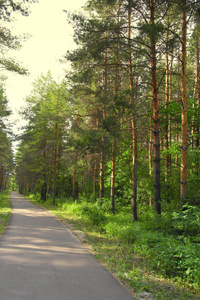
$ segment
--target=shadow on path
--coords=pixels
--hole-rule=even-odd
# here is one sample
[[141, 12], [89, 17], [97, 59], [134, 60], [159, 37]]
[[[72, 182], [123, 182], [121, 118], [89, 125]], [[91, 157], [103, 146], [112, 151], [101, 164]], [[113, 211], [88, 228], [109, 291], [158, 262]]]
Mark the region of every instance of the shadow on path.
[[59, 222], [46, 211], [28, 202], [16, 192], [11, 192], [12, 214], [8, 227], [0, 239], [0, 300], [95, 300], [131, 300], [133, 298], [110, 274], [105, 268], [101, 266], [66, 226]]

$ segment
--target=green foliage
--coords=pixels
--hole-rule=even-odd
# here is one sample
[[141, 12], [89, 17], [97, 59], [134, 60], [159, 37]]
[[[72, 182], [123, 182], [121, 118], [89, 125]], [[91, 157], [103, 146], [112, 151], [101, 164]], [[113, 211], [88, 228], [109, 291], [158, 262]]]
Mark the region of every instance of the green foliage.
[[[87, 220], [96, 227], [96, 231], [103, 232], [107, 236], [121, 243], [127, 244], [131, 247], [133, 252], [147, 259], [148, 268], [155, 270], [166, 276], [175, 280], [183, 280], [190, 286], [196, 289], [200, 288], [200, 278], [199, 274], [200, 262], [199, 254], [200, 248], [200, 208], [191, 206], [185, 206], [182, 211], [163, 213], [162, 216], [156, 214], [153, 209], [148, 209], [144, 206], [140, 207], [141, 221], [133, 223], [131, 217], [131, 211], [130, 207], [124, 207], [118, 204], [120, 207], [119, 212], [114, 215], [105, 209], [105, 203], [102, 207], [95, 203], [88, 203], [82, 199], [82, 201], [72, 205], [73, 211], [81, 217]], [[67, 201], [61, 208], [69, 210], [70, 205]]]
[[5, 191], [0, 193], [0, 235], [1, 235], [5, 228], [9, 220], [11, 212], [11, 206], [10, 202], [9, 191]]
[[181, 236], [190, 238], [193, 241], [200, 242], [200, 208], [195, 206], [186, 205], [184, 206], [183, 207], [183, 211], [173, 212], [172, 214], [171, 227], [175, 233], [182, 235]]
[[104, 227], [106, 232], [109, 237], [115, 238], [120, 241], [130, 244], [135, 242], [136, 238], [135, 228], [134, 228], [133, 224], [130, 223], [126, 224], [127, 223], [121, 224], [116, 221], [112, 221], [114, 222], [108, 222]]
[[162, 23], [152, 24], [148, 24], [142, 23], [144, 24], [139, 24], [139, 29], [141, 33], [141, 34], [145, 34], [152, 38], [154, 38], [155, 41], [157, 41], [159, 37], [160, 37], [164, 30], [164, 27]]
[[[200, 257], [199, 259], [200, 244], [199, 235], [200, 229], [199, 225], [200, 211], [198, 207], [184, 206], [185, 211], [180, 212], [166, 213], [161, 216], [155, 214], [153, 210], [146, 209], [142, 208], [142, 220], [139, 222], [133, 223], [131, 219], [131, 213], [130, 208], [121, 208], [121, 212], [115, 215], [106, 214], [106, 219], [102, 218], [102, 214], [98, 209], [98, 219], [97, 216], [97, 210], [84, 204], [83, 209], [83, 215], [89, 215], [91, 219], [98, 220], [98, 227], [102, 226], [109, 237], [117, 239], [120, 242], [131, 244], [134, 252], [147, 258], [149, 267], [162, 273], [171, 278], [180, 278], [188, 283], [191, 287], [198, 288], [200, 285], [200, 277], [198, 271], [200, 267]], [[94, 214], [92, 218], [92, 213]]]
[[0, 142], [1, 140], [0, 147], [0, 191], [6, 188], [7, 188], [7, 181], [8, 177], [13, 170], [13, 154], [12, 150], [11, 139], [10, 126], [7, 125], [7, 117], [10, 116], [11, 112], [8, 108], [8, 101], [6, 97], [5, 92], [3, 85], [0, 84]]

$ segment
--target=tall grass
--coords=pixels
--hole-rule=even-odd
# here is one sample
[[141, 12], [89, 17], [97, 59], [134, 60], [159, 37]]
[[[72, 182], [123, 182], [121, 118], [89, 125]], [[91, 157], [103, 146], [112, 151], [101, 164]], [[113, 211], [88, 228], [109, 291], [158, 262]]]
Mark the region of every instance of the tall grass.
[[5, 228], [9, 220], [11, 212], [11, 206], [10, 202], [9, 191], [5, 191], [0, 193], [0, 235], [1, 235]]

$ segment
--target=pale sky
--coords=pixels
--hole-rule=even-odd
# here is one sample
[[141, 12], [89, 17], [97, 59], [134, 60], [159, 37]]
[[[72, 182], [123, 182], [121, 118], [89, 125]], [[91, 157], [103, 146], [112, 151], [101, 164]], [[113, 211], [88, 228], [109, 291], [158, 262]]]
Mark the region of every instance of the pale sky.
[[39, 3], [33, 4], [31, 6], [31, 14], [27, 17], [19, 17], [16, 21], [11, 24], [13, 28], [12, 32], [17, 35], [27, 33], [33, 36], [23, 44], [23, 48], [18, 51], [12, 52], [12, 56], [16, 57], [17, 61], [22, 62], [23, 67], [27, 67], [30, 73], [30, 76], [23, 76], [11, 73], [7, 74], [8, 78], [6, 84], [6, 91], [9, 102], [9, 106], [13, 112], [12, 120], [16, 123], [13, 129], [16, 134], [21, 123], [20, 118], [17, 112], [25, 103], [24, 98], [28, 96], [32, 88], [32, 82], [36, 80], [42, 73], [45, 74], [50, 70], [55, 80], [64, 78], [64, 70], [70, 67], [59, 62], [67, 51], [75, 48], [75, 45], [73, 41], [73, 31], [71, 25], [68, 24], [67, 19], [67, 14], [62, 11], [67, 10], [72, 12], [75, 10], [80, 11], [81, 7], [86, 3], [86, 0], [39, 0]]

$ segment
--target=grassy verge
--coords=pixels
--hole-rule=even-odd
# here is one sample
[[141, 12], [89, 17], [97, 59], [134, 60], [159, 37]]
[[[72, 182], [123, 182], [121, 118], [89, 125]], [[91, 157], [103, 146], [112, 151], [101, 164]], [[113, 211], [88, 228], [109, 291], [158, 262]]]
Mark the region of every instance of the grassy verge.
[[[164, 214], [160, 217], [148, 211], [143, 211], [143, 217], [139, 222], [133, 223], [131, 219], [131, 213], [129, 208], [120, 207], [114, 216], [109, 211], [109, 207], [106, 202], [101, 207], [96, 204], [87, 202], [83, 199], [78, 202], [67, 201], [60, 199], [56, 206], [52, 206], [50, 202], [43, 203], [38, 201], [33, 195], [28, 198], [35, 203], [46, 208], [59, 219], [71, 225], [71, 229], [82, 231], [85, 237], [84, 241], [89, 248], [93, 253], [113, 275], [120, 279], [133, 294], [136, 299], [154, 299], [163, 300], [167, 299], [176, 300], [200, 299], [199, 279], [199, 236], [195, 234], [195, 244], [187, 234], [180, 234], [179, 230], [182, 230], [182, 225], [180, 217], [178, 213], [173, 216]], [[189, 221], [184, 218], [184, 225], [188, 222], [187, 230], [189, 235], [191, 236], [193, 228], [197, 229], [193, 219], [191, 223], [193, 227], [189, 230]], [[195, 216], [199, 214], [195, 211]]]
[[0, 235], [2, 234], [4, 230], [8, 223], [10, 217], [11, 211], [11, 206], [10, 202], [9, 191], [5, 191], [1, 193], [0, 194]]

